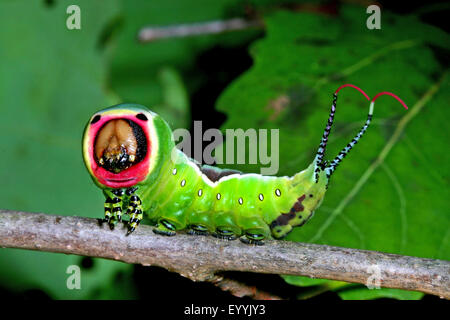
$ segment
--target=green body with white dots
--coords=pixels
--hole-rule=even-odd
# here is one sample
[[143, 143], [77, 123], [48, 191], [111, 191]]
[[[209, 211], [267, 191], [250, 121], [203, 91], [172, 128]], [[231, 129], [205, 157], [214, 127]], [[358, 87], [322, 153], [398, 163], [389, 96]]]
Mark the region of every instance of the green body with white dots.
[[[219, 229], [222, 235], [231, 234], [238, 236], [246, 233], [266, 238], [280, 238], [287, 234], [294, 226], [303, 224], [309, 218], [320, 203], [325, 191], [325, 184], [317, 185], [314, 180], [313, 166], [293, 177], [279, 177], [263, 176], [256, 174], [234, 174], [228, 175], [214, 182], [209, 179], [192, 160], [179, 150], [176, 155], [164, 165], [156, 182], [151, 185], [144, 185], [135, 192], [142, 200], [143, 210], [151, 220], [159, 221], [163, 220], [169, 222], [175, 229], [168, 228], [168, 224], [159, 223], [157, 228], [163, 232], [171, 232], [192, 227], [204, 227], [208, 233], [214, 233]], [[300, 203], [294, 216], [278, 219], [283, 215], [289, 215], [296, 203]]]

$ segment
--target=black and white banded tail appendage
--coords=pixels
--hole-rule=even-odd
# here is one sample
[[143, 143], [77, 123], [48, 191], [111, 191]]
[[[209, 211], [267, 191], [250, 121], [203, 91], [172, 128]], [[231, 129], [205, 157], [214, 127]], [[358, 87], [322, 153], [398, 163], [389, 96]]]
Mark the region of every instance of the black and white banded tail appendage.
[[324, 131], [318, 150], [314, 161], [315, 163], [315, 178], [317, 184], [319, 175], [319, 170], [324, 170], [327, 162], [323, 160], [328, 140], [328, 136], [329, 136], [334, 119], [336, 109], [337, 99], [337, 93], [333, 93], [333, 100], [330, 113], [327, 124]]
[[[375, 100], [382, 95], [390, 95], [399, 101], [406, 110], [408, 108], [405, 103], [397, 96], [389, 92], [380, 92], [371, 100], [367, 94], [361, 89], [351, 84], [345, 84], [338, 88], [333, 95], [333, 101], [329, 118], [322, 137], [315, 159], [315, 181], [318, 182], [320, 170], [324, 170], [328, 180], [340, 163], [364, 134], [369, 126], [373, 116], [374, 106]], [[338, 92], [345, 87], [351, 87], [356, 89], [364, 95], [370, 102], [368, 117], [364, 125], [358, 133], [345, 148], [341, 150], [337, 156], [330, 162], [324, 160], [324, 157], [330, 131], [333, 123], [336, 110], [337, 96]]]
[[364, 125], [358, 133], [346, 147], [342, 149], [339, 153], [330, 163], [325, 169], [328, 178], [330, 177], [342, 160], [350, 151], [354, 146], [361, 138], [366, 131], [369, 126], [372, 119], [374, 106], [373, 100], [370, 104], [370, 106], [369, 113], [366, 121]]

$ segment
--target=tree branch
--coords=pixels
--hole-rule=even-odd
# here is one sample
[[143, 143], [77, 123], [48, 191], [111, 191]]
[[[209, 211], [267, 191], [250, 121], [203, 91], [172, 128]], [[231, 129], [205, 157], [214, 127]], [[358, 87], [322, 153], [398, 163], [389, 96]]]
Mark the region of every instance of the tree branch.
[[138, 34], [138, 38], [140, 42], [151, 42], [157, 40], [178, 37], [198, 36], [199, 35], [215, 34], [233, 31], [236, 31], [254, 28], [263, 28], [263, 23], [258, 20], [248, 20], [240, 18], [232, 18], [234, 19], [212, 21], [200, 23], [185, 24], [165, 26], [148, 26], [141, 29]]
[[247, 271], [261, 273], [298, 275], [366, 284], [368, 280], [373, 274], [374, 266], [378, 267], [381, 287], [395, 288], [418, 291], [450, 299], [450, 262], [363, 250], [351, 249], [322, 245], [284, 241], [267, 241], [265, 246], [253, 246], [244, 244], [239, 241], [226, 241], [210, 237], [188, 235], [181, 233], [173, 237], [166, 237], [154, 234], [149, 226], [142, 225], [130, 236], [125, 236], [126, 228], [119, 224], [113, 232], [107, 225], [100, 226], [98, 220], [90, 218], [60, 216], [4, 210], [0, 210], [0, 246], [5, 247], [73, 254], [117, 260], [128, 263], [159, 266], [178, 273], [195, 281], [218, 281], [216, 273], [220, 271]]

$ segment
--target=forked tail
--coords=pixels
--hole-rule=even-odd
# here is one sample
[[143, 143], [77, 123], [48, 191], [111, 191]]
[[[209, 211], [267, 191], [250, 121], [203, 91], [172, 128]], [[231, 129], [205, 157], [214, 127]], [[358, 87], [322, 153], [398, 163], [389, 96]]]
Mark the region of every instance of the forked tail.
[[[333, 101], [330, 114], [315, 158], [315, 180], [318, 182], [320, 170], [325, 170], [328, 180], [340, 163], [358, 141], [359, 141], [366, 131], [372, 119], [375, 100], [382, 95], [389, 95], [393, 97], [401, 103], [405, 109], [409, 109], [406, 105], [399, 97], [392, 93], [388, 92], [380, 92], [371, 99], [363, 90], [356, 86], [351, 84], [345, 84], [340, 86], [333, 95]], [[328, 139], [333, 123], [336, 110], [337, 96], [338, 92], [345, 87], [352, 87], [362, 93], [370, 102], [368, 117], [364, 125], [355, 137], [349, 142], [345, 148], [341, 150], [337, 156], [333, 160], [329, 162], [324, 159], [325, 152], [328, 141]]]

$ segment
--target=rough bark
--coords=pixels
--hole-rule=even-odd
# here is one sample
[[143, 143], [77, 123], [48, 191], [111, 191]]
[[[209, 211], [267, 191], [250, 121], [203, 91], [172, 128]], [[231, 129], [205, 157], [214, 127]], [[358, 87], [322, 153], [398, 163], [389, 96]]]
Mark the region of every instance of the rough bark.
[[136, 264], [159, 266], [178, 273], [195, 281], [219, 281], [216, 273], [223, 271], [247, 271], [261, 273], [298, 275], [366, 284], [373, 274], [374, 266], [381, 272], [380, 286], [384, 287], [418, 291], [450, 299], [450, 262], [446, 261], [414, 257], [371, 251], [305, 243], [298, 243], [286, 241], [267, 241], [263, 247], [244, 244], [239, 241], [227, 241], [205, 236], [192, 236], [182, 233], [169, 237], [154, 234], [150, 226], [141, 225], [132, 235], [126, 236], [125, 226], [119, 225], [112, 232], [107, 225], [101, 225], [97, 219], [0, 210], [0, 247], [6, 247], [72, 254], [110, 259]]

